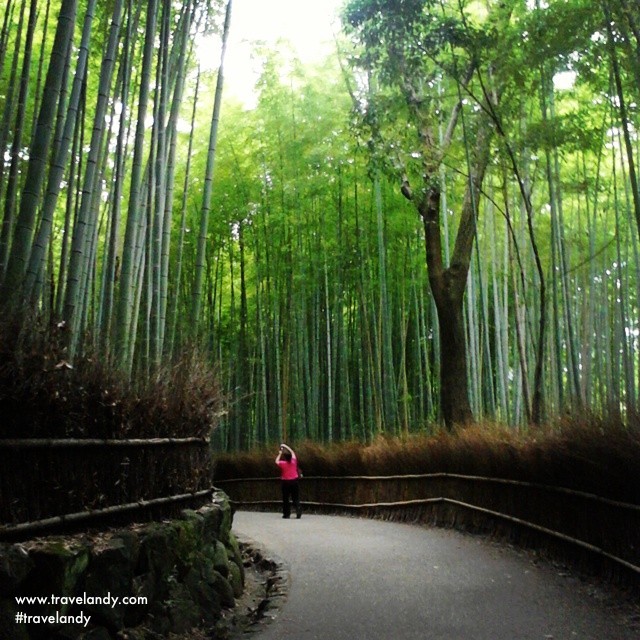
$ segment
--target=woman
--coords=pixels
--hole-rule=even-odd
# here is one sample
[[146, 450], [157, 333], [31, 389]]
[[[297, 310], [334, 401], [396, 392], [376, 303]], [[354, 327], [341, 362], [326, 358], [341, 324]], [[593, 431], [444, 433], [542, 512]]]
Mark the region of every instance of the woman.
[[294, 451], [287, 445], [283, 443], [280, 446], [278, 455], [275, 461], [280, 468], [283, 506], [283, 518], [290, 518], [291, 510], [290, 500], [292, 500], [296, 510], [296, 516], [298, 519], [302, 516], [299, 498], [299, 473], [297, 457]]

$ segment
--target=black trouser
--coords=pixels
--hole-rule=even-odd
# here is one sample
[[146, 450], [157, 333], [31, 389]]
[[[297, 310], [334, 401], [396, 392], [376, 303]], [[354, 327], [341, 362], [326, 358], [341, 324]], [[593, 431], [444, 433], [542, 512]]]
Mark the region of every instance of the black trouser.
[[283, 480], [282, 484], [283, 516], [287, 518], [290, 517], [291, 509], [290, 500], [292, 501], [296, 511], [298, 518], [301, 514], [301, 510], [299, 496], [299, 481], [297, 480]]

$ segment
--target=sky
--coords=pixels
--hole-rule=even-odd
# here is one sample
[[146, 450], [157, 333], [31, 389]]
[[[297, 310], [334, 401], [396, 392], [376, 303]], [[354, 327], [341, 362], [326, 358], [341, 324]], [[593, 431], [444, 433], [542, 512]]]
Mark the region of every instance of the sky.
[[[225, 95], [235, 97], [249, 107], [255, 104], [254, 86], [257, 79], [258, 68], [255, 62], [251, 60], [252, 42], [261, 41], [274, 46], [278, 39], [289, 40], [300, 61], [307, 63], [320, 62], [334, 51], [333, 33], [340, 30], [338, 14], [345, 0], [234, 0], [233, 5], [230, 31], [225, 64]], [[218, 68], [220, 43], [218, 37], [211, 37], [200, 48], [200, 60], [203, 67]], [[574, 72], [567, 72], [554, 78], [556, 89], [570, 89], [575, 79]]]
[[[256, 78], [256, 67], [251, 58], [251, 42], [259, 40], [275, 45], [279, 38], [289, 40], [298, 57], [305, 63], [318, 62], [334, 50], [333, 31], [339, 31], [339, 25], [337, 17], [344, 0], [234, 0], [233, 4], [230, 30], [225, 63], [225, 94], [238, 98], [248, 105], [252, 104], [253, 88]], [[214, 38], [201, 47], [201, 62], [205, 65], [217, 66], [219, 62], [219, 40]]]

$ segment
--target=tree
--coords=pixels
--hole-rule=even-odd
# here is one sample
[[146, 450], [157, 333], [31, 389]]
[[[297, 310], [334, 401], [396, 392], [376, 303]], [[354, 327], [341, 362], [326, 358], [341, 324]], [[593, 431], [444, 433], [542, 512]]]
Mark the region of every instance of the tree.
[[[348, 30], [363, 49], [358, 61], [383, 89], [378, 96], [374, 93], [362, 109], [372, 135], [371, 144], [378, 156], [400, 178], [402, 194], [413, 203], [423, 222], [429, 279], [438, 314], [440, 337], [440, 392], [442, 416], [448, 427], [473, 420], [468, 389], [465, 328], [463, 317], [463, 301], [476, 231], [479, 195], [490, 158], [494, 124], [491, 114], [498, 107], [503, 90], [500, 47], [490, 44], [490, 32], [505, 37], [512, 9], [508, 4], [492, 5], [485, 19], [472, 26], [464, 13], [430, 2], [386, 2], [357, 0], [347, 4], [343, 18]], [[444, 263], [441, 211], [441, 169], [451, 150], [457, 125], [461, 121], [468, 170], [458, 229], [450, 264]], [[469, 122], [464, 122], [462, 95], [472, 95], [474, 76], [476, 83], [478, 109], [465, 115]], [[449, 104], [438, 103], [435, 89], [440, 82], [448, 82], [448, 89], [459, 97]], [[450, 110], [445, 138], [438, 140], [438, 110]], [[414, 138], [401, 137], [404, 121], [412, 130]], [[470, 142], [469, 130], [473, 130], [474, 144]], [[419, 164], [412, 163], [412, 157], [419, 159]], [[489, 89], [480, 93], [482, 86]]]

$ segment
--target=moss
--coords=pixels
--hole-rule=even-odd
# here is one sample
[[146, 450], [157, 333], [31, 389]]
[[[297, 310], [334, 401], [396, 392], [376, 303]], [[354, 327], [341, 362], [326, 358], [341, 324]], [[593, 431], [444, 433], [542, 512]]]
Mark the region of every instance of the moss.
[[[74, 595], [88, 565], [89, 561], [89, 549], [85, 546], [70, 546], [63, 540], [56, 540], [31, 551], [30, 556], [34, 563], [34, 567], [25, 583], [24, 589], [25, 593], [36, 594], [54, 594], [62, 596]], [[41, 608], [39, 612], [44, 615], [49, 615], [58, 611], [62, 614], [66, 614], [70, 605], [48, 605]]]
[[11, 629], [9, 640], [29, 640], [28, 631], [14, 624], [13, 595], [18, 594], [42, 594], [77, 595], [83, 591], [94, 596], [110, 595], [121, 597], [129, 595], [146, 596], [149, 604], [118, 607], [91, 605], [85, 609], [92, 617], [93, 631], [69, 625], [55, 631], [57, 637], [75, 640], [101, 640], [114, 635], [148, 640], [189, 633], [193, 627], [216, 628], [223, 608], [234, 608], [236, 598], [242, 594], [242, 567], [239, 546], [231, 531], [231, 510], [227, 499], [219, 494], [217, 502], [198, 511], [184, 511], [180, 520], [151, 524], [93, 537], [52, 538], [31, 543], [23, 549], [20, 545], [0, 545], [0, 569], [7, 578], [3, 583], [7, 598], [0, 602], [0, 629]]
[[222, 606], [228, 608], [234, 607], [235, 603], [234, 592], [233, 588], [227, 579], [218, 572], [214, 571], [213, 573], [214, 581], [211, 586], [212, 586], [219, 596]]
[[[113, 538], [102, 547], [95, 549], [92, 553], [85, 580], [85, 588], [86, 592], [96, 596], [104, 596], [108, 594], [116, 595], [121, 598], [132, 595], [133, 568], [135, 564], [135, 546], [131, 539]], [[119, 602], [115, 607], [108, 604], [95, 604], [86, 606], [87, 611], [91, 613], [94, 620], [111, 628], [122, 628], [129, 607]]]
[[229, 576], [229, 559], [226, 548], [223, 544], [219, 543], [215, 545], [215, 551], [213, 559], [213, 563], [214, 569], [225, 577]]
[[241, 597], [243, 593], [244, 587], [244, 576], [240, 569], [236, 564], [232, 562], [229, 566], [230, 573], [228, 579], [232, 587], [234, 595], [237, 598]]

